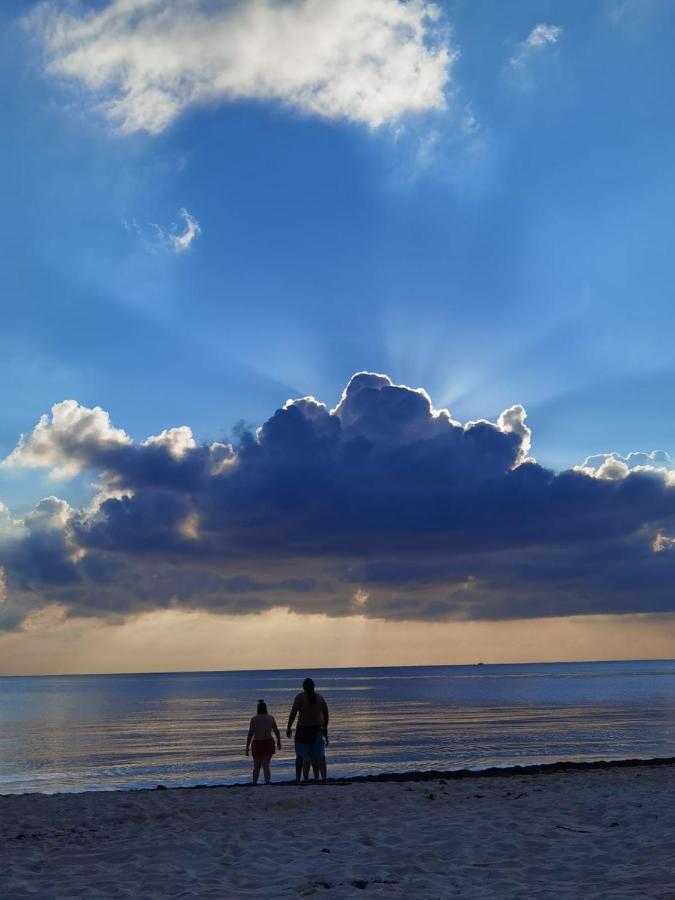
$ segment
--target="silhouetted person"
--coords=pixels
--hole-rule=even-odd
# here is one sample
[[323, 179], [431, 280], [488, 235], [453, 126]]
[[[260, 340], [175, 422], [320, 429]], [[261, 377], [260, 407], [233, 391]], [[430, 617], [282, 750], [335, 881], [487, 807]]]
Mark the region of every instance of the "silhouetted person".
[[253, 763], [252, 783], [257, 784], [261, 765], [264, 773], [265, 784], [269, 784], [271, 779], [270, 764], [272, 756], [275, 752], [275, 741], [271, 734], [276, 735], [276, 748], [281, 750], [280, 733], [274, 717], [268, 714], [267, 706], [264, 700], [258, 700], [257, 713], [251, 720], [246, 743], [246, 756], [252, 749]]
[[300, 781], [301, 773], [306, 783], [311, 762], [315, 780], [319, 778], [326, 780], [326, 770], [325, 747], [329, 742], [328, 733], [329, 712], [326, 702], [322, 696], [316, 692], [313, 680], [308, 677], [303, 681], [303, 692], [296, 696], [290, 712], [287, 728], [287, 736], [291, 738], [293, 722], [298, 715], [298, 720], [295, 735], [296, 769], [296, 782]]

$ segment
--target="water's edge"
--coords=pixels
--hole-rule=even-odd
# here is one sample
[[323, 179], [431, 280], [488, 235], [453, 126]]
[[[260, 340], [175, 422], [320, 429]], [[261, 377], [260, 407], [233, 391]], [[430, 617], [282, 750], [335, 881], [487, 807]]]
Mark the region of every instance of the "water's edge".
[[[361, 783], [392, 783], [464, 780], [465, 779], [506, 778], [564, 773], [577, 771], [608, 770], [626, 768], [647, 768], [675, 766], [675, 757], [657, 757], [648, 759], [639, 758], [569, 762], [562, 761], [550, 763], [519, 766], [490, 767], [482, 769], [428, 770], [415, 770], [392, 773], [382, 773], [350, 777], [328, 778], [324, 785], [333, 786], [348, 786]], [[232, 784], [201, 784], [174, 786], [169, 788], [161, 784], [154, 787], [144, 787], [121, 790], [114, 790], [47, 793], [35, 792], [0, 794], [0, 800], [21, 797], [57, 798], [98, 795], [136, 795], [140, 792], [249, 789], [253, 786], [249, 781]], [[292, 787], [298, 786], [294, 780], [275, 781], [258, 789]], [[299, 786], [304, 790], [313, 787], [320, 790], [325, 783], [310, 781]]]

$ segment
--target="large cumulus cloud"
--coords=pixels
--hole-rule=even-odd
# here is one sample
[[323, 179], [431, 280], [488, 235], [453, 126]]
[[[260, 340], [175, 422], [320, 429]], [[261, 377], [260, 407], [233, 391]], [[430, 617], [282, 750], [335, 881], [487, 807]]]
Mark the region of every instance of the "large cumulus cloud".
[[289, 401], [254, 433], [245, 432], [236, 444], [197, 445], [189, 427], [171, 428], [136, 444], [103, 413], [66, 400], [41, 419], [31, 435], [23, 436], [5, 464], [47, 467], [61, 476], [87, 469], [98, 473], [99, 489], [88, 508], [73, 509], [53, 496], [19, 523], [6, 514], [0, 533], [0, 561], [4, 582], [0, 624], [15, 628], [26, 614], [50, 604], [70, 615], [115, 617], [170, 606], [247, 614], [278, 606], [304, 612], [406, 619], [495, 618], [675, 610], [672, 586], [675, 573], [675, 494], [669, 457], [661, 452], [625, 457], [602, 453], [573, 470], [555, 474], [528, 457], [531, 439], [524, 409], [516, 404], [493, 421], [458, 423], [447, 410], [435, 410], [426, 392], [396, 385], [385, 375], [361, 373], [352, 378], [334, 410], [311, 397]]

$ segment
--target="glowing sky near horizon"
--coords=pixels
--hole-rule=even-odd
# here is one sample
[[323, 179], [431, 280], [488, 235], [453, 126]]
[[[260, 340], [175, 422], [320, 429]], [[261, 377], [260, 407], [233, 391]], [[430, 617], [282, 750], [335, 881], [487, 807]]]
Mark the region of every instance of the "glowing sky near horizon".
[[[0, 11], [1, 175], [3, 186], [0, 369], [0, 619], [0, 672], [91, 671], [107, 641], [120, 669], [255, 667], [260, 645], [284, 634], [284, 646], [269, 649], [270, 665], [319, 664], [312, 648], [324, 646], [331, 665], [391, 663], [672, 655], [675, 446], [671, 221], [674, 197], [675, 14], [660, 0], [429, 3], [398, 0], [235, 2], [103, 0], [95, 4], [9, 0]], [[373, 402], [328, 419], [303, 406], [314, 442], [309, 450], [299, 415], [274, 416], [289, 399], [310, 396], [334, 410], [353, 374], [364, 370], [425, 392], [457, 425], [439, 432], [411, 393], [373, 393]], [[428, 495], [430, 471], [470, 487], [484, 518], [443, 518]], [[404, 450], [410, 487], [400, 504], [394, 487], [389, 500], [408, 515], [387, 556], [387, 484], [402, 485], [394, 458]], [[277, 552], [264, 530], [266, 502], [283, 511], [298, 540]], [[270, 420], [268, 445], [247, 457], [237, 442]], [[352, 456], [365, 440], [384, 461], [375, 474]], [[492, 478], [505, 479], [503, 507], [487, 513]], [[346, 484], [354, 522], [324, 488]], [[521, 467], [526, 454], [537, 460], [538, 495]], [[223, 486], [230, 451], [238, 471], [236, 488]], [[558, 475], [592, 458], [576, 481]], [[313, 468], [318, 446], [331, 458], [319, 473]], [[363, 553], [345, 533], [363, 527]], [[424, 501], [428, 534], [414, 524]], [[492, 431], [469, 425], [485, 418]]]

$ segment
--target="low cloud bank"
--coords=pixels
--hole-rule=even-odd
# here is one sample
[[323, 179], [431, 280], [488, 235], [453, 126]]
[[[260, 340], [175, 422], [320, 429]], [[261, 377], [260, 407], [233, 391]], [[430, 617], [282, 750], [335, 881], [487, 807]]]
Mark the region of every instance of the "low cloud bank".
[[63, 615], [117, 619], [153, 609], [180, 608], [244, 614], [281, 606], [300, 613], [355, 614], [388, 619], [496, 619], [585, 614], [675, 611], [675, 481], [667, 454], [597, 455], [573, 470], [555, 474], [528, 457], [531, 439], [524, 409], [516, 404], [493, 421], [459, 423], [445, 410], [435, 410], [426, 392], [396, 385], [384, 374], [355, 374], [333, 411], [312, 397], [288, 401], [254, 434], [246, 431], [236, 443], [197, 445], [189, 427], [169, 428], [136, 444], [100, 408], [88, 409], [70, 400], [54, 405], [2, 464], [45, 468], [61, 479], [87, 469], [98, 474], [98, 491], [87, 508], [75, 509], [56, 497], [46, 498], [21, 522], [0, 505], [0, 628], [18, 628], [48, 606]]

